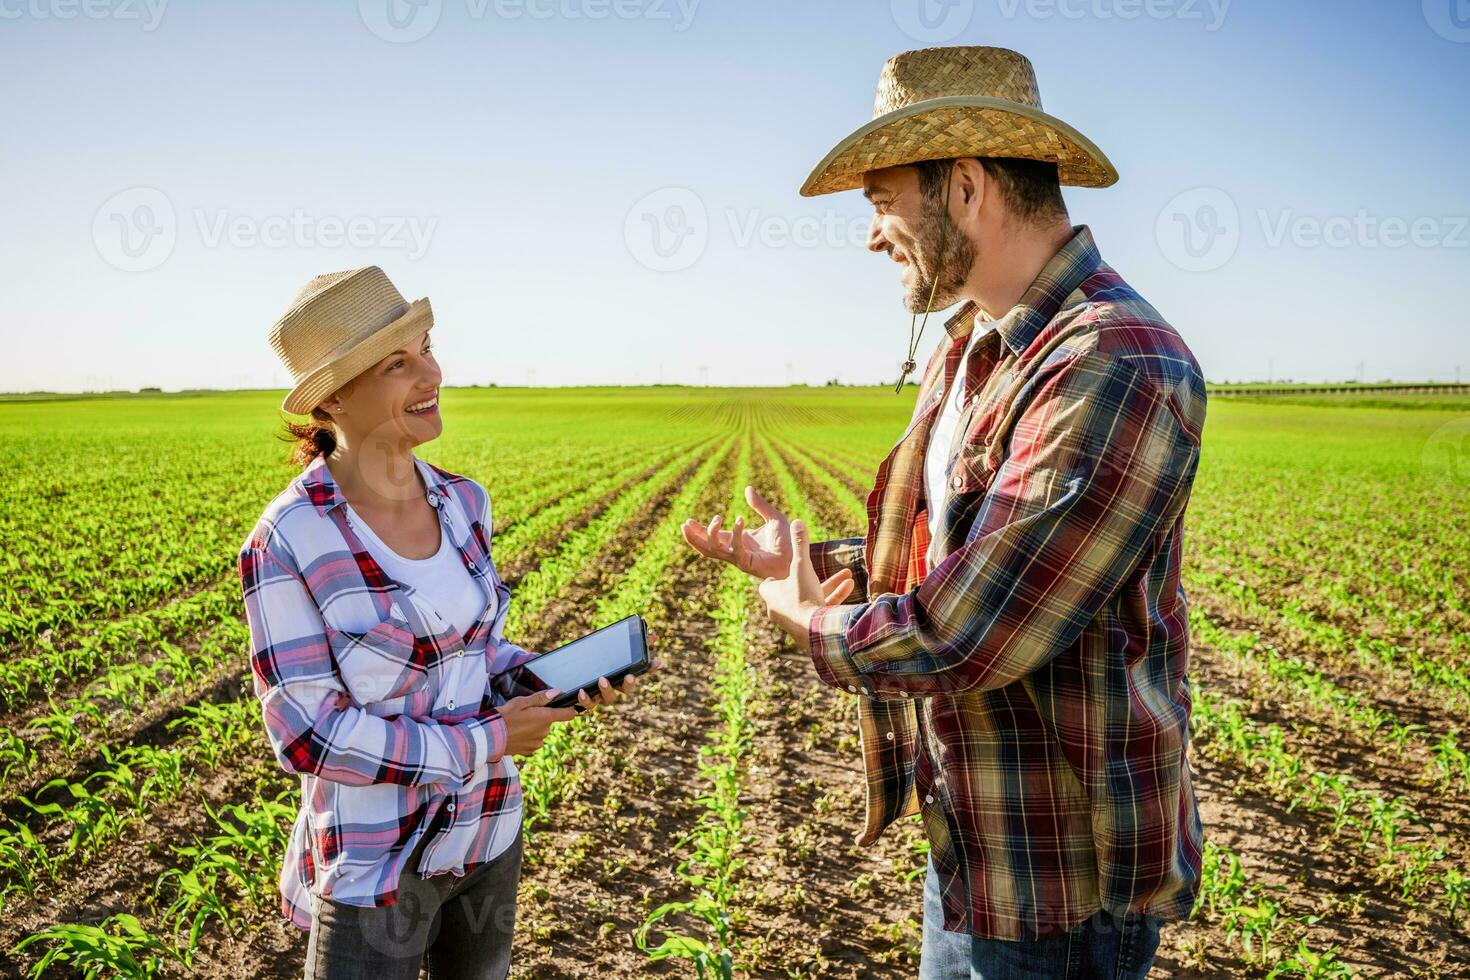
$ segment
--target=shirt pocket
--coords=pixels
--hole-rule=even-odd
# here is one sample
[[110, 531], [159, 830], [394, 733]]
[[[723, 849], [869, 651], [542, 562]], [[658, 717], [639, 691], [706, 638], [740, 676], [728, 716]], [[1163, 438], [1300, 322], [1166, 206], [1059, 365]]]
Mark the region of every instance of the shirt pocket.
[[326, 632], [342, 681], [355, 701], [363, 705], [404, 697], [425, 688], [428, 683], [427, 665], [413, 631], [397, 619], [385, 619], [365, 631], [340, 630], [327, 624]]
[[951, 490], [958, 494], [974, 495], [986, 493], [996, 473], [996, 467], [992, 464], [990, 446], [986, 441], [968, 441], [961, 449], [951, 473]]

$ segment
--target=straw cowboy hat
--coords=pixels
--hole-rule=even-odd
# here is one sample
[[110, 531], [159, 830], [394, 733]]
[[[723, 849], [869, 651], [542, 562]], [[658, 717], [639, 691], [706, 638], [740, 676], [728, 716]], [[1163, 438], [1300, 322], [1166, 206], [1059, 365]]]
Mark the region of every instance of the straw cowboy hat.
[[926, 160], [965, 157], [1009, 157], [1055, 162], [1062, 185], [1101, 187], [1116, 183], [1118, 173], [1099, 148], [1075, 129], [1042, 110], [1034, 71], [1028, 59], [1013, 50], [991, 47], [941, 47], [908, 52], [893, 57], [882, 67], [872, 121], [847, 136], [817, 165], [800, 190], [804, 197], [860, 188], [864, 172]]
[[298, 292], [286, 314], [270, 329], [269, 342], [293, 376], [295, 386], [281, 403], [283, 411], [304, 416], [344, 384], [433, 325], [433, 314], [427, 297], [408, 303], [380, 268], [372, 266], [317, 276]]

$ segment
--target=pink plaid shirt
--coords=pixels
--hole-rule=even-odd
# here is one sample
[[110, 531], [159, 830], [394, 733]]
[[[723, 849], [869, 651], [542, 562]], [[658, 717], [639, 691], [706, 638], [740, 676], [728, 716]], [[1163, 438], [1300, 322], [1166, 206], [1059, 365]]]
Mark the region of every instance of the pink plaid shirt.
[[490, 558], [491, 516], [488, 493], [480, 485], [417, 460], [427, 493], [468, 572], [484, 591], [485, 610], [464, 636], [420, 595], [386, 576], [356, 532], [325, 459], [318, 457], [269, 505], [239, 552], [239, 568], [251, 640], [251, 664], [268, 738], [282, 767], [301, 776], [302, 806], [291, 835], [280, 879], [283, 913], [301, 928], [310, 928], [312, 893], [349, 906], [392, 905], [407, 857], [425, 833], [433, 833], [417, 872], [463, 874], [512, 843], [521, 823], [521, 792], [516, 767], [504, 754], [506, 727], [495, 708], [504, 698], [489, 688], [488, 677], [532, 656], [500, 637], [510, 597]]

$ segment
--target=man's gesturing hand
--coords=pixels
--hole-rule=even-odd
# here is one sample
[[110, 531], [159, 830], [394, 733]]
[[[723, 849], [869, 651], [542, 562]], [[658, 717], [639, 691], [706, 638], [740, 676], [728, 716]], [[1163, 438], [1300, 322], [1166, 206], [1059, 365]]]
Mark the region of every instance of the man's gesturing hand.
[[[819, 582], [811, 561], [807, 527], [799, 520], [792, 524], [793, 553], [790, 564], [782, 578], [768, 577], [760, 585], [759, 594], [766, 603], [769, 618], [792, 638], [801, 649], [808, 650], [810, 624], [816, 610], [823, 605], [836, 604], [826, 598], [824, 583]], [[852, 590], [850, 579], [843, 596]]]
[[[732, 529], [722, 529], [722, 515], [716, 515], [707, 526], [691, 518], [682, 525], [681, 530], [686, 541], [704, 556], [728, 562], [757, 578], [785, 578], [793, 564], [792, 527], [785, 514], [770, 503], [752, 487], [746, 486], [745, 493], [747, 502], [764, 521], [755, 532], [745, 529], [743, 517], [738, 516]], [[829, 604], [838, 604], [852, 592], [854, 583], [850, 570], [844, 569], [820, 584], [822, 602]]]
[[552, 724], [572, 719], [577, 713], [573, 707], [559, 708], [546, 707], [547, 703], [561, 692], [553, 688], [509, 700], [495, 709], [506, 724], [507, 738], [503, 755], [527, 755], [540, 748], [546, 737]]
[[789, 522], [785, 514], [771, 504], [752, 487], [748, 486], [744, 490], [747, 502], [763, 520], [763, 524], [754, 532], [746, 530], [743, 517], [738, 516], [732, 529], [722, 529], [723, 515], [716, 515], [706, 526], [694, 519], [686, 520], [681, 529], [687, 542], [703, 555], [732, 563], [747, 573], [759, 577], [784, 576], [790, 561], [791, 551]]

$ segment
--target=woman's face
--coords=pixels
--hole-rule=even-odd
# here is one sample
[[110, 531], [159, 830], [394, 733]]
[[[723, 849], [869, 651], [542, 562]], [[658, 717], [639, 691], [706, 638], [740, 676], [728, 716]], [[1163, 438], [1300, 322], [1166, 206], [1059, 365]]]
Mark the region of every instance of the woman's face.
[[442, 374], [431, 351], [429, 333], [426, 331], [354, 378], [323, 403], [349, 446], [362, 447], [373, 441], [381, 441], [389, 447], [415, 446], [438, 437], [443, 430], [438, 405], [438, 397]]

